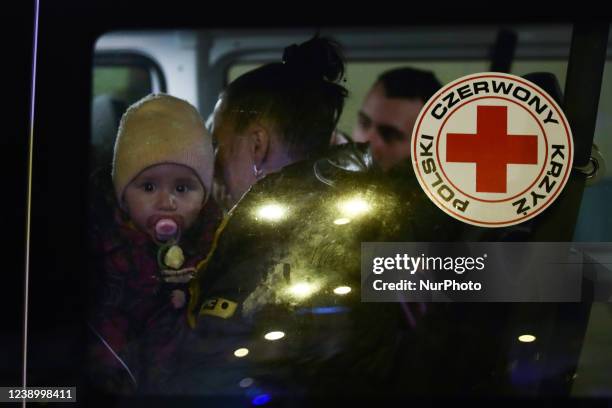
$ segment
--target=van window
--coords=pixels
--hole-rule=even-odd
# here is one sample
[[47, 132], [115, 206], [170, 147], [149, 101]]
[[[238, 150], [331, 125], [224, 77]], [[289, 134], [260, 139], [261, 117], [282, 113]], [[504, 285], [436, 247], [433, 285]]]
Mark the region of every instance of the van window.
[[110, 65], [94, 66], [93, 85], [93, 95], [94, 99], [101, 95], [111, 95], [124, 103], [128, 103], [137, 100], [151, 92], [152, 88], [150, 70], [140, 66]]
[[93, 71], [92, 108], [92, 161], [90, 167], [94, 169], [108, 165], [111, 159], [114, 142], [121, 116], [130, 105], [150, 93], [155, 92], [165, 91], [165, 81], [162, 71], [153, 60], [135, 53], [123, 52], [119, 53], [96, 53]]

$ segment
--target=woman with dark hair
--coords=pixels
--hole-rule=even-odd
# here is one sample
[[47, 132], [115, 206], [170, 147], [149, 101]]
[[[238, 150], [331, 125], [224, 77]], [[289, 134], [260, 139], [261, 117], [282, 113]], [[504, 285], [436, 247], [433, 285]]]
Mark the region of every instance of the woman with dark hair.
[[267, 174], [276, 172], [287, 165], [298, 161], [319, 157], [329, 148], [330, 140], [343, 109], [345, 99], [348, 93], [346, 89], [338, 83], [344, 76], [344, 64], [337, 44], [331, 40], [316, 37], [299, 45], [293, 45], [285, 49], [282, 63], [268, 64], [247, 73], [230, 83], [219, 99], [213, 117], [213, 137], [217, 145], [217, 176], [221, 178], [227, 190], [227, 196], [230, 204], [235, 204], [253, 183]]

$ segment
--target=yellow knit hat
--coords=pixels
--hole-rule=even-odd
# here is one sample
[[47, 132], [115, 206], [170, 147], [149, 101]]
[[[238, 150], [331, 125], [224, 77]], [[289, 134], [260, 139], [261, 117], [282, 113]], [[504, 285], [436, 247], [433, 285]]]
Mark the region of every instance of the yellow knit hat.
[[208, 197], [211, 190], [214, 159], [211, 137], [206, 129], [202, 119], [197, 110], [187, 102], [166, 94], [151, 94], [130, 106], [122, 117], [115, 143], [112, 171], [112, 176], [118, 203], [122, 202], [124, 190], [129, 183], [144, 170], [154, 165], [168, 163], [184, 165], [192, 169], [200, 179]]

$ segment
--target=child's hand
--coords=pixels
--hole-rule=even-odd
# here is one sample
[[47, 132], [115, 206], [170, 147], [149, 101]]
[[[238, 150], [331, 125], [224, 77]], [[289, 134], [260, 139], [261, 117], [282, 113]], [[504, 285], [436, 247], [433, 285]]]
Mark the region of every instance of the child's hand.
[[176, 289], [171, 292], [171, 302], [173, 306], [175, 309], [179, 309], [183, 307], [185, 305], [186, 301], [186, 297], [184, 291]]

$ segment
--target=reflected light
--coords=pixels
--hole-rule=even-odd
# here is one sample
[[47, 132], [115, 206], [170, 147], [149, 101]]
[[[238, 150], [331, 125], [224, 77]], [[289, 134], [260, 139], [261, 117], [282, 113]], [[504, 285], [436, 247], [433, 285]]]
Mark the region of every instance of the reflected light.
[[347, 286], [341, 286], [336, 288], [335, 288], [333, 292], [338, 295], [343, 295], [347, 294], [351, 292], [351, 288]]
[[341, 313], [345, 313], [349, 311], [349, 308], [336, 306], [337, 307], [316, 307], [311, 309], [311, 313], [319, 315], [332, 314]]
[[350, 308], [341, 306], [322, 306], [324, 307], [302, 308], [296, 310], [296, 315], [309, 315], [307, 314], [324, 315], [346, 313], [350, 311]]
[[251, 386], [254, 382], [253, 378], [247, 377], [248, 378], [244, 378], [239, 382], [239, 386], [242, 388], [247, 388]]
[[252, 400], [252, 404], [256, 406], [264, 405], [264, 404], [268, 403], [271, 399], [271, 397], [267, 394], [260, 394]]
[[343, 214], [349, 216], [354, 216], [362, 214], [367, 212], [372, 208], [363, 198], [355, 198], [340, 202], [338, 205]]
[[249, 350], [246, 348], [240, 348], [234, 351], [234, 355], [239, 358], [244, 357], [249, 354]]
[[525, 334], [518, 337], [519, 342], [528, 343], [532, 342], [536, 340], [536, 337], [532, 335], [528, 334]]
[[289, 287], [288, 290], [293, 296], [300, 298], [305, 298], [311, 295], [319, 289], [313, 284], [305, 282], [300, 282]]
[[264, 338], [267, 340], [273, 341], [278, 340], [284, 337], [285, 335], [285, 333], [281, 331], [273, 331], [265, 334]]
[[256, 217], [269, 221], [277, 221], [282, 219], [285, 217], [287, 210], [286, 208], [278, 204], [267, 204], [259, 207], [256, 211]]
[[348, 218], [340, 218], [335, 220], [332, 222], [336, 225], [344, 225], [350, 223], [351, 220]]

